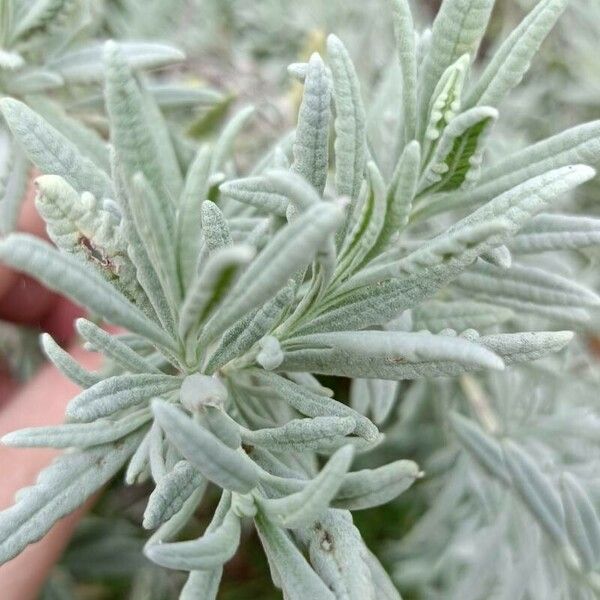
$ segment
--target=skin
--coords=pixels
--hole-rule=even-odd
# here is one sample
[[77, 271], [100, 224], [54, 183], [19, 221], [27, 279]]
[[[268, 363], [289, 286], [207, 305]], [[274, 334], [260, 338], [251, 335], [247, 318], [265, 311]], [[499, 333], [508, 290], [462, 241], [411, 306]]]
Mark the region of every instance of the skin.
[[[73, 320], [83, 312], [79, 308], [25, 276], [0, 265], [0, 319], [32, 326], [48, 332], [73, 354], [85, 368], [94, 369], [99, 365], [99, 357], [73, 345]], [[0, 364], [0, 435], [25, 427], [63, 423], [65, 405], [80, 390], [50, 365], [44, 366], [36, 376], [24, 385], [14, 381]], [[0, 587], [2, 600], [35, 600], [54, 563], [59, 559], [79, 519], [85, 511], [85, 507], [58, 522], [42, 540], [29, 546], [22, 554], [0, 567]], [[14, 504], [14, 495], [18, 490], [35, 482], [37, 475], [56, 455], [56, 450], [10, 448], [0, 445], [0, 511]], [[19, 223], [19, 229], [43, 237], [44, 225], [34, 209], [33, 190], [29, 189]]]

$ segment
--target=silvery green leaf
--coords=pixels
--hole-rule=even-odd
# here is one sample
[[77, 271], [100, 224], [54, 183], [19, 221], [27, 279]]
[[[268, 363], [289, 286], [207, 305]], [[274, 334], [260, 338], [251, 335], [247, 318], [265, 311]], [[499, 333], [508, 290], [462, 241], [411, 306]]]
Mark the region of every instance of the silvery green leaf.
[[242, 109], [228, 122], [215, 143], [211, 160], [211, 171], [215, 172], [223, 169], [226, 165], [227, 160], [229, 160], [233, 151], [233, 146], [236, 139], [242, 130], [255, 113], [254, 107], [249, 106]]
[[133, 434], [118, 442], [74, 453], [64, 454], [41, 472], [35, 484], [22, 491], [16, 504], [0, 513], [0, 563], [4, 563], [18, 554], [28, 545], [40, 539], [48, 532], [54, 523], [74, 510], [115, 475], [137, 446], [141, 438], [141, 434]]
[[47, 97], [38, 94], [27, 98], [27, 104], [49, 123], [63, 134], [86, 156], [106, 172], [110, 171], [109, 155], [106, 143], [97, 132], [66, 113], [60, 105]]
[[287, 403], [300, 413], [309, 417], [351, 417], [355, 422], [353, 433], [364, 438], [371, 443], [379, 440], [380, 435], [377, 429], [370, 420], [346, 405], [297, 383], [284, 378], [276, 374], [256, 369], [251, 372], [259, 384], [275, 392], [280, 399]]
[[215, 569], [206, 571], [192, 571], [189, 575], [187, 580], [181, 591], [179, 598], [181, 600], [196, 600], [200, 598], [207, 600], [216, 600], [222, 574], [222, 569]]
[[308, 264], [324, 241], [333, 234], [342, 221], [343, 211], [335, 204], [323, 202], [302, 213], [296, 220], [279, 230], [237, 281], [233, 288], [206, 325], [202, 333], [202, 340], [207, 341], [213, 339], [250, 311], [260, 306], [276, 294], [300, 268]]
[[570, 129], [513, 153], [483, 171], [478, 185], [471, 190], [460, 190], [432, 196], [413, 217], [424, 218], [446, 211], [458, 208], [467, 208], [487, 201], [545, 173], [551, 172], [575, 163], [597, 166], [600, 162], [600, 121], [594, 121]]
[[562, 502], [565, 511], [567, 531], [572, 544], [576, 548], [586, 570], [592, 570], [596, 568], [600, 560], [600, 518], [589, 495], [577, 479], [569, 473], [562, 473], [560, 480]]
[[333, 374], [341, 376], [389, 379], [410, 379], [426, 375], [434, 376], [487, 368], [502, 370], [503, 362], [496, 354], [464, 339], [436, 335], [425, 332], [412, 333], [379, 331], [363, 331], [359, 332], [341, 332], [306, 335], [286, 342], [284, 359], [281, 370], [297, 370], [323, 374]]
[[179, 270], [184, 290], [188, 288], [192, 281], [197, 264], [202, 242], [201, 233], [202, 224], [201, 219], [201, 205], [208, 196], [209, 186], [211, 151], [210, 146], [204, 144], [198, 150], [187, 172], [183, 190], [178, 203], [177, 218], [177, 239]]
[[210, 358], [206, 366], [206, 372], [212, 372], [236, 357], [244, 354], [261, 338], [271, 330], [282, 313], [291, 303], [294, 298], [294, 286], [290, 284], [279, 291], [276, 295], [254, 314], [249, 315], [239, 321], [224, 333], [219, 345]]
[[286, 199], [286, 214], [289, 220], [293, 220], [300, 213], [304, 212], [320, 202], [320, 198], [314, 187], [301, 176], [289, 171], [276, 170], [274, 169], [265, 174], [265, 180], [266, 189], [270, 190], [272, 193], [279, 194]]
[[58, 252], [48, 244], [28, 234], [13, 234], [0, 242], [0, 259], [6, 264], [17, 270], [23, 271], [36, 278], [51, 289], [58, 290], [75, 302], [86, 306], [112, 323], [119, 325], [167, 347], [171, 346], [172, 342], [168, 335], [163, 331], [101, 277], [88, 269], [76, 259]]
[[402, 88], [404, 131], [404, 141], [407, 143], [416, 138], [416, 126], [418, 117], [417, 104], [417, 55], [414, 24], [408, 0], [391, 0], [391, 7], [395, 39], [402, 76]]
[[533, 218], [513, 239], [510, 243], [510, 248], [514, 253], [521, 254], [544, 252], [554, 250], [572, 250], [600, 245], [600, 219], [581, 216], [557, 214], [542, 214]]
[[422, 174], [418, 193], [430, 193], [451, 190], [471, 186], [479, 178], [483, 154], [483, 143], [492, 125], [498, 117], [497, 109], [485, 106], [478, 106], [461, 113], [450, 121], [444, 129], [432, 155]]
[[42, 172], [61, 176], [79, 192], [88, 191], [97, 198], [112, 197], [112, 186], [108, 175], [100, 169], [89, 159], [81, 155], [78, 149], [64, 135], [48, 124], [38, 115], [21, 102], [11, 98], [3, 98], [0, 102], [0, 108], [6, 121], [14, 136], [19, 141], [28, 157]]
[[384, 227], [387, 209], [387, 201], [385, 185], [381, 174], [373, 162], [368, 162], [367, 167], [367, 180], [360, 195], [364, 198], [358, 217], [346, 236], [340, 254], [337, 267], [338, 276], [343, 275], [347, 276], [356, 270], [362, 265], [377, 242]]
[[174, 216], [170, 204], [165, 203], [165, 198], [159, 198], [152, 187], [141, 172], [133, 174], [129, 207], [139, 237], [144, 245], [148, 256], [161, 283], [165, 296], [169, 301], [174, 313], [181, 298], [181, 291], [177, 275], [177, 259], [173, 242]]
[[166, 219], [163, 225], [171, 229], [173, 217], [169, 214], [170, 200], [164, 181], [163, 165], [159, 159], [159, 152], [152, 134], [152, 127], [146, 115], [142, 94], [119, 45], [110, 41], [105, 44], [104, 57], [106, 68], [105, 96], [110, 128], [111, 139], [124, 180], [125, 186], [129, 185], [131, 179], [137, 172], [141, 172], [147, 180], [160, 201], [160, 211], [156, 216]]
[[60, 372], [77, 385], [83, 388], [89, 388], [102, 380], [102, 376], [83, 369], [71, 355], [60, 347], [49, 334], [45, 333], [40, 336], [41, 344], [44, 352], [49, 359], [56, 367]]
[[181, 378], [162, 374], [145, 374], [129, 374], [110, 377], [85, 390], [71, 400], [66, 409], [66, 415], [70, 418], [78, 421], [89, 422], [99, 418], [108, 416], [121, 410], [144, 403], [148, 404], [150, 399], [179, 389], [181, 382]]
[[254, 256], [253, 248], [243, 245], [236, 245], [219, 250], [209, 257], [200, 272], [192, 282], [188, 290], [180, 311], [179, 332], [182, 338], [187, 336], [197, 326], [206, 320], [213, 310], [219, 310], [228, 294], [240, 269], [251, 261]]
[[[468, 271], [459, 275], [455, 282], [457, 286], [469, 293], [471, 297], [476, 296], [485, 297], [486, 301], [502, 304], [502, 299], [516, 300], [524, 304], [533, 305], [537, 304], [587, 308], [598, 306], [600, 302], [600, 298], [595, 293], [565, 277], [534, 267], [528, 267], [516, 264], [509, 269], [502, 269], [484, 262], [478, 262]], [[531, 310], [535, 311], [535, 307], [531, 306]]]
[[377, 425], [381, 425], [389, 416], [396, 403], [398, 388], [398, 382], [378, 379], [364, 379], [354, 378], [351, 383], [350, 390], [350, 404], [354, 409], [363, 414], [371, 413], [373, 422]]
[[222, 195], [226, 197], [251, 206], [262, 212], [271, 213], [283, 217], [286, 215], [286, 211], [288, 204], [288, 198], [280, 190], [276, 182], [264, 176], [256, 176], [228, 181], [220, 185], [219, 189]]
[[278, 582], [288, 600], [304, 600], [309, 597], [313, 600], [335, 600], [335, 596], [323, 581], [313, 570], [286, 531], [276, 526], [263, 514], [259, 512], [255, 518], [255, 523], [262, 543], [269, 560], [272, 575]]
[[206, 404], [202, 411], [205, 423], [207, 424], [211, 432], [228, 446], [231, 448], [236, 449], [241, 446], [241, 434], [239, 425], [223, 410], [217, 406]]
[[145, 358], [130, 348], [116, 337], [105, 331], [90, 321], [81, 318], [76, 320], [76, 328], [80, 335], [91, 344], [96, 350], [101, 352], [114, 361], [121, 367], [134, 373], [160, 373], [160, 370], [147, 361]]
[[148, 464], [148, 455], [151, 431], [149, 429], [144, 436], [138, 446], [132, 454], [125, 472], [125, 483], [129, 485], [137, 483], [141, 483], [147, 480], [149, 475]]
[[515, 489], [524, 503], [545, 530], [555, 542], [562, 546], [566, 541], [566, 531], [564, 510], [559, 494], [547, 476], [543, 473], [530, 455], [515, 443], [506, 439], [502, 444], [504, 461], [509, 472]]
[[[61, 75], [67, 81], [71, 83], [90, 83], [103, 80], [104, 75], [103, 52], [105, 46], [101, 43], [95, 43], [58, 56], [50, 61], [48, 66]], [[165, 44], [142, 42], [119, 42], [120, 51], [130, 68], [135, 69], [155, 68], [182, 61], [185, 57], [181, 51]]]
[[309, 419], [294, 419], [279, 427], [260, 429], [252, 431], [248, 430], [242, 431], [242, 438], [244, 443], [274, 450], [325, 451], [338, 448], [346, 443], [351, 443], [345, 437], [353, 432], [355, 428], [355, 421], [350, 417], [316, 417]]
[[483, 105], [498, 106], [506, 94], [519, 84], [529, 68], [532, 60], [546, 37], [567, 6], [569, 0], [541, 0], [522, 22], [518, 27], [514, 29], [495, 54], [468, 96], [466, 106]]
[[165, 117], [162, 112], [155, 99], [143, 82], [140, 86], [143, 106], [148, 122], [152, 124], [151, 131], [155, 142], [155, 146], [160, 149], [160, 158], [163, 176], [163, 181], [172, 199], [176, 200], [181, 193], [183, 185], [183, 180], [180, 162], [175, 149], [175, 143]]
[[6, 434], [0, 440], [2, 444], [15, 447], [84, 448], [101, 445], [121, 439], [144, 425], [151, 417], [150, 411], [144, 409], [135, 412], [116, 420], [100, 419], [90, 423], [71, 423], [55, 426], [26, 428]]
[[332, 502], [332, 507], [341, 508], [353, 511], [366, 509], [382, 505], [396, 498], [411, 486], [417, 478], [421, 476], [418, 465], [412, 461], [404, 460], [399, 460], [375, 469], [366, 469], [346, 474]]
[[293, 149], [294, 157], [293, 170], [304, 177], [322, 196], [327, 177], [329, 152], [328, 154], [331, 87], [330, 77], [320, 56], [316, 53], [311, 56], [308, 66], [305, 82], [303, 97], [299, 112], [295, 139]]
[[313, 524], [312, 528], [305, 534], [310, 560], [315, 570], [335, 594], [336, 598], [348, 598], [348, 600], [376, 600], [370, 571], [363, 559], [364, 543], [357, 528], [352, 524], [352, 518], [348, 512], [339, 510], [329, 510], [323, 518]]
[[425, 329], [436, 333], [448, 328], [460, 331], [471, 328], [479, 330], [502, 323], [510, 319], [513, 315], [511, 310], [503, 307], [467, 300], [445, 301], [430, 300], [413, 309], [413, 326], [416, 331]]
[[390, 577], [377, 558], [365, 547], [363, 554], [364, 559], [369, 568], [376, 598], [379, 600], [402, 600], [398, 591], [392, 581]]
[[0, 128], [0, 235], [6, 235], [15, 229], [19, 216], [25, 194], [29, 173], [29, 164], [23, 150], [16, 144], [12, 143], [5, 131]]
[[505, 464], [501, 446], [493, 437], [484, 433], [482, 429], [470, 420], [456, 413], [451, 413], [449, 417], [450, 424], [460, 443], [475, 460], [488, 472], [505, 483], [510, 482], [510, 477]]
[[240, 539], [241, 529], [239, 517], [235, 515], [233, 511], [228, 511], [222, 523], [213, 530], [196, 540], [181, 542], [146, 545], [144, 551], [147, 557], [154, 562], [164, 567], [175, 569], [194, 570], [211, 570], [219, 567], [232, 558], [238, 547]]
[[555, 332], [528, 332], [509, 334], [500, 334], [481, 336], [477, 342], [501, 357], [505, 364], [509, 365], [518, 362], [527, 362], [539, 359], [563, 349], [573, 338], [573, 333], [569, 331], [559, 331]]
[[231, 246], [233, 243], [229, 226], [222, 212], [217, 205], [209, 200], [202, 202], [201, 211], [202, 233], [209, 252], [214, 252], [219, 249]]
[[309, 526], [326, 511], [331, 501], [336, 495], [351, 464], [353, 457], [353, 446], [345, 446], [337, 450], [322, 469], [317, 477], [312, 480], [299, 492], [277, 499], [257, 498], [259, 509], [272, 521], [282, 527], [293, 529]]
[[31, 3], [27, 10], [15, 24], [12, 34], [12, 40], [23, 38], [37, 30], [46, 28], [54, 19], [59, 18], [61, 12], [69, 9], [69, 2], [66, 0], [36, 0]]
[[61, 76], [51, 71], [34, 67], [22, 70], [17, 74], [12, 77], [8, 83], [9, 93], [14, 96], [21, 96], [31, 94], [40, 94], [62, 87], [64, 82]]
[[417, 186], [421, 161], [420, 146], [418, 142], [412, 140], [405, 148], [394, 171], [387, 193], [387, 204], [383, 226], [375, 245], [369, 254], [368, 258], [372, 258], [383, 251], [396, 233], [404, 229], [408, 223]]
[[442, 5], [436, 17], [433, 25], [430, 43], [422, 64], [420, 71], [419, 103], [421, 107], [421, 121], [424, 125], [425, 114], [424, 113], [437, 85], [445, 70], [464, 54], [475, 57], [481, 40], [485, 32], [493, 5], [493, 0], [446, 0]]
[[230, 448], [215, 436], [188, 417], [181, 411], [174, 407], [162, 402], [155, 401], [152, 406], [155, 416], [168, 438], [178, 449], [184, 457], [188, 460], [208, 479], [224, 488], [243, 493], [250, 491], [258, 482], [258, 468], [242, 450], [236, 451]]
[[365, 133], [366, 129], [366, 115], [362, 100], [359, 81], [349, 54], [341, 41], [332, 33], [327, 39], [327, 55], [332, 74], [333, 94], [336, 113], [334, 124], [336, 136], [334, 148], [335, 152], [336, 182], [337, 195], [357, 199], [364, 175], [367, 154]]

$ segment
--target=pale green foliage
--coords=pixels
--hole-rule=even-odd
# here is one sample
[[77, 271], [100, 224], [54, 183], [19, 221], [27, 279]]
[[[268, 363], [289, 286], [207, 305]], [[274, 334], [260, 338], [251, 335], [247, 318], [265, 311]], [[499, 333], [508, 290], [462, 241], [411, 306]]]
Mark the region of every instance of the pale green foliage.
[[[5, 435], [4, 444], [71, 448], [13, 508], [0, 515], [1, 557], [13, 557], [107, 480], [127, 461], [126, 482], [151, 480], [154, 485], [144, 516], [144, 527], [158, 529], [145, 546], [146, 557], [162, 566], [191, 572], [180, 598], [216, 598], [224, 564], [237, 552], [244, 521], [253, 520], [268, 559], [274, 584], [289, 598], [368, 600], [399, 597], [384, 569], [366, 547], [350, 513], [392, 501], [424, 475], [416, 464], [389, 452], [366, 454], [387, 442], [418, 413], [406, 393], [427, 386], [453, 391], [455, 375], [502, 370], [510, 364], [550, 359], [571, 341], [574, 333], [562, 329], [585, 324], [600, 302], [594, 291], [545, 265], [533, 266], [520, 256], [543, 250], [578, 250], [598, 244], [600, 228], [594, 219], [538, 214], [594, 177], [600, 154], [597, 123], [578, 126], [487, 167], [484, 162], [488, 130], [502, 114], [497, 103], [522, 77], [532, 55], [563, 7], [562, 2], [543, 2], [491, 61], [479, 82], [473, 82], [473, 64], [493, 6], [492, 0], [444, 0], [430, 35], [417, 36], [407, 2], [391, 0], [403, 89], [386, 99], [398, 114], [392, 147], [376, 148], [368, 122], [389, 126], [383, 116], [365, 109], [358, 75], [342, 40], [330, 35], [325, 58], [315, 54], [291, 71], [305, 83], [294, 137], [282, 141], [244, 178], [231, 160], [235, 140], [254, 114], [251, 107], [238, 113], [214, 142], [192, 150], [190, 161], [181, 160], [159, 108], [133, 72], [128, 47], [110, 41], [104, 48], [105, 96], [111, 147], [108, 157], [92, 143], [87, 154], [71, 140], [68, 122], [51, 124], [16, 99], [2, 101], [3, 116], [29, 158], [46, 174], [39, 179], [37, 206], [58, 249], [26, 235], [12, 235], [0, 242], [1, 261], [33, 276], [130, 333], [113, 336], [86, 319], [76, 323], [81, 336], [108, 359], [104, 371], [87, 373], [46, 335], [42, 340], [46, 353], [65, 374], [84, 389], [67, 405], [68, 424], [50, 428], [29, 429]], [[584, 583], [597, 591], [598, 530], [593, 508], [582, 486], [567, 475], [558, 489], [523, 444], [501, 440], [496, 417], [472, 399], [489, 432], [442, 407], [434, 412], [487, 473], [509, 489], [552, 541], [582, 555], [567, 567]], [[177, 541], [204, 496], [209, 481], [221, 490], [221, 500], [203, 537]], [[336, 400], [314, 375], [352, 378], [349, 404]], [[79, 73], [76, 58], [63, 59], [61, 72]], [[481, 205], [467, 216], [452, 216], [451, 209]], [[400, 395], [409, 417], [394, 422]], [[369, 467], [351, 471], [355, 456]], [[90, 473], [89, 464], [100, 459], [103, 468]], [[526, 314], [538, 318], [531, 332]], [[426, 379], [408, 388], [405, 380]]]

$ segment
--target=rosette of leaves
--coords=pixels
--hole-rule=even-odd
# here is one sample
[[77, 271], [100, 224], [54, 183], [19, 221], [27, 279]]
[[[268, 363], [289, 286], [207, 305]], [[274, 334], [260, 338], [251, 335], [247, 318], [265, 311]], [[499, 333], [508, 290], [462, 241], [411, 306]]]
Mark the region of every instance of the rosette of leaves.
[[[600, 156], [595, 124], [580, 126], [480, 172], [485, 134], [497, 116], [496, 104], [520, 80], [552, 18], [517, 30], [476, 83], [467, 85], [470, 68], [492, 8], [492, 1], [445, 0], [431, 32], [417, 41], [406, 1], [391, 2], [404, 84], [399, 93], [400, 120], [394, 147], [373, 149], [367, 141], [367, 120], [357, 76], [342, 42], [332, 35], [327, 42], [327, 63], [317, 54], [290, 69], [305, 85], [296, 130], [273, 148], [247, 177], [235, 178], [229, 159], [234, 139], [251, 112], [234, 117], [215, 144], [199, 148], [188, 169], [181, 168], [157, 110], [150, 110], [120, 48], [112, 42], [105, 47], [105, 98], [110, 127], [110, 170], [88, 159], [37, 114], [12, 98], [1, 101], [4, 118], [39, 170], [37, 205], [57, 248], [26, 235], [13, 234], [0, 243], [0, 259], [87, 307], [94, 315], [127, 331], [109, 334], [88, 319], [76, 322], [83, 339], [109, 359], [101, 372], [87, 372], [46, 335], [41, 339], [47, 355], [65, 374], [84, 389], [67, 406], [65, 425], [10, 432], [2, 442], [17, 446], [49, 446], [68, 449], [0, 517], [0, 559], [11, 559], [126, 466], [126, 481], [154, 481], [144, 518], [145, 527], [156, 530], [145, 546], [146, 555], [158, 565], [191, 572], [180, 597], [215, 598], [224, 565], [236, 552], [244, 524], [253, 520], [268, 558], [274, 584], [289, 598], [398, 598], [398, 593], [353, 524], [351, 511], [380, 505], [396, 497], [421, 475], [416, 463], [397, 457], [371, 469], [349, 471], [354, 455], [373, 449], [383, 438], [374, 422], [338, 399], [315, 376], [324, 375], [388, 382], [459, 375], [537, 359], [561, 350], [573, 336], [568, 330], [479, 334], [472, 304], [460, 320], [438, 312], [446, 326], [407, 331], [401, 315], [443, 296], [453, 281], [487, 265], [510, 270], [510, 242], [551, 202], [592, 178]], [[178, 541], [177, 536], [200, 502], [209, 481], [223, 491], [206, 534], [196, 540]], [[567, 280], [555, 288], [554, 303], [583, 310], [599, 302], [592, 292]], [[439, 222], [433, 216], [479, 206], [465, 217]], [[538, 285], [539, 275], [528, 273], [524, 287]], [[544, 8], [557, 17], [557, 2], [543, 2]], [[389, 172], [376, 158], [384, 153]]]
[[[98, 164], [108, 167], [106, 146], [100, 135], [64, 112], [65, 102], [59, 102], [61, 92], [83, 85], [97, 84], [103, 76], [101, 43], [93, 38], [95, 22], [87, 0], [4, 0], [0, 6], [0, 94], [22, 99], [33, 106], [79, 148], [82, 153]], [[30, 163], [26, 153], [7, 127], [1, 122], [0, 127], [0, 233], [5, 234], [14, 228], [28, 179]], [[134, 68], [149, 68], [158, 67], [182, 60], [183, 56], [179, 50], [163, 44], [147, 43], [128, 43], [123, 46], [129, 62]]]

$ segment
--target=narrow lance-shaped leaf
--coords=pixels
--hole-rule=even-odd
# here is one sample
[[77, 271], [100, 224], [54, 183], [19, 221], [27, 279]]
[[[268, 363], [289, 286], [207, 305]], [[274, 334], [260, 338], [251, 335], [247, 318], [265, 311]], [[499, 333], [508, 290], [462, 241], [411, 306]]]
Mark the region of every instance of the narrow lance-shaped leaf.
[[141, 172], [136, 172], [131, 179], [131, 193], [129, 207], [138, 235], [144, 245], [148, 256], [161, 283], [165, 296], [170, 303], [174, 314], [181, 298], [181, 290], [177, 274], [177, 261], [172, 234], [174, 227], [171, 206], [167, 203], [165, 198], [159, 198]]
[[320, 56], [315, 53], [311, 58], [308, 65], [303, 98], [298, 117], [298, 122], [293, 150], [294, 156], [293, 170], [301, 175], [314, 186], [321, 196], [324, 190], [328, 168], [329, 121], [330, 117], [331, 85], [328, 73]]
[[566, 517], [566, 524], [571, 542], [576, 549], [586, 569], [591, 570], [597, 567], [600, 560], [600, 518], [589, 495], [577, 479], [569, 473], [562, 473], [560, 481], [561, 495]]
[[196, 540], [181, 542], [146, 545], [144, 552], [152, 561], [164, 567], [175, 569], [196, 570], [210, 570], [220, 567], [233, 556], [239, 544], [241, 531], [240, 518], [230, 510], [226, 515], [222, 523], [213, 530]]
[[567, 6], [569, 0], [541, 0], [512, 33], [506, 39], [487, 66], [466, 100], [466, 106], [483, 105], [498, 106], [508, 92], [519, 84], [529, 68], [532, 60], [546, 37]]
[[283, 527], [292, 529], [309, 526], [323, 514], [327, 509], [342, 483], [344, 475], [349, 468], [353, 457], [353, 446], [346, 446], [341, 448], [332, 456], [316, 478], [309, 482], [303, 490], [291, 495], [276, 499], [263, 499], [257, 498], [258, 505], [268, 518]]
[[95, 166], [91, 160], [81, 155], [75, 146], [66, 138], [20, 101], [10, 98], [3, 98], [0, 102], [0, 108], [7, 123], [13, 134], [19, 141], [31, 161], [44, 173], [58, 175], [62, 177], [79, 192], [88, 191], [98, 198], [109, 198], [113, 196], [111, 183], [107, 174]]
[[442, 375], [448, 366], [451, 370], [454, 366], [466, 370], [490, 368], [503, 369], [503, 361], [491, 351], [463, 339], [444, 336], [438, 336], [425, 332], [414, 333], [373, 331], [315, 334], [296, 338], [287, 342], [282, 370], [297, 370], [356, 377], [391, 379], [408, 379], [424, 375]]
[[[103, 60], [104, 43], [92, 43], [81, 48], [53, 57], [48, 65], [52, 70], [58, 72], [66, 81], [74, 83], [91, 83], [102, 80], [105, 76]], [[131, 69], [150, 69], [162, 67], [172, 63], [182, 61], [185, 57], [181, 51], [171, 46], [165, 44], [145, 42], [119, 42], [119, 48]]]
[[375, 469], [366, 469], [346, 474], [332, 502], [332, 507], [354, 511], [366, 509], [385, 504], [397, 497], [410, 487], [421, 474], [416, 463], [406, 460], [396, 461]]
[[189, 461], [208, 479], [226, 489], [246, 493], [257, 485], [259, 469], [243, 451], [236, 451], [230, 448], [208, 431], [189, 418], [180, 410], [163, 402], [155, 401], [152, 406], [155, 416], [168, 438]]
[[213, 339], [249, 311], [261, 305], [276, 294], [300, 268], [310, 262], [323, 242], [336, 230], [342, 220], [342, 211], [337, 205], [323, 202], [311, 208], [278, 232], [242, 275], [202, 332], [202, 340], [206, 342]]
[[5, 435], [0, 440], [2, 444], [15, 447], [84, 448], [102, 445], [122, 439], [145, 424], [151, 417], [150, 410], [143, 410], [132, 413], [117, 420], [110, 420], [100, 419], [91, 423], [69, 423], [57, 426], [26, 428]]
[[505, 463], [512, 479], [513, 485], [524, 503], [553, 540], [561, 546], [566, 542], [566, 531], [564, 510], [558, 493], [548, 478], [540, 469], [531, 456], [513, 442], [506, 440], [503, 444], [503, 452]]
[[211, 160], [211, 170], [213, 173], [220, 169], [223, 169], [233, 150], [234, 142], [241, 131], [255, 113], [254, 107], [249, 106], [240, 110], [227, 124], [217, 140], [215, 144]]
[[385, 218], [377, 241], [367, 256], [367, 260], [373, 259], [386, 249], [395, 234], [404, 229], [408, 224], [414, 198], [415, 198], [421, 162], [420, 144], [412, 140], [405, 148], [398, 162], [387, 191]]
[[39, 475], [36, 484], [23, 490], [16, 504], [0, 513], [0, 563], [4, 563], [18, 554], [28, 545], [42, 538], [50, 529], [54, 523], [74, 510], [115, 475], [137, 446], [141, 438], [141, 434], [133, 434], [119, 442], [71, 454], [65, 454], [56, 460]]
[[178, 390], [182, 380], [178, 377], [160, 374], [145, 374], [129, 374], [110, 377], [85, 390], [71, 400], [66, 409], [66, 415], [76, 421], [88, 422], [107, 416], [129, 407], [136, 406], [157, 396]]
[[[419, 92], [419, 105], [426, 110], [435, 88], [445, 70], [460, 57], [466, 54], [475, 57], [476, 53], [487, 26], [491, 11], [494, 4], [494, 0], [446, 0], [442, 5], [437, 15], [432, 28], [431, 42], [421, 68], [421, 78]], [[425, 125], [425, 114], [421, 113], [421, 124]]]
[[273, 574], [273, 569], [288, 600], [304, 600], [309, 597], [313, 600], [335, 600], [335, 597], [322, 580], [312, 569], [298, 548], [285, 531], [269, 521], [266, 515], [259, 512], [255, 519], [255, 523], [262, 543], [265, 548]]
[[229, 226], [222, 212], [217, 205], [207, 199], [201, 206], [202, 232], [206, 246], [209, 252], [213, 252], [222, 248], [231, 246], [233, 243]]
[[273, 450], [293, 450], [304, 451], [308, 450], [325, 451], [338, 448], [346, 443], [350, 443], [350, 439], [344, 439], [355, 429], [355, 421], [350, 417], [317, 417], [310, 419], [294, 419], [279, 427], [260, 429], [252, 431], [248, 430], [242, 431], [242, 438], [245, 443]]
[[404, 131], [404, 142], [407, 143], [416, 138], [416, 126], [418, 118], [417, 105], [417, 56], [414, 25], [410, 7], [408, 0], [391, 0], [392, 17], [396, 44], [402, 76], [402, 87]]
[[110, 125], [111, 138], [126, 185], [137, 172], [141, 172], [150, 184], [154, 192], [161, 201], [163, 207], [158, 214], [165, 218], [164, 226], [171, 223], [167, 213], [169, 195], [163, 181], [163, 173], [158, 150], [151, 132], [151, 124], [147, 121], [141, 92], [118, 44], [109, 40], [104, 46], [104, 57], [106, 68], [105, 96]]
[[477, 339], [478, 343], [500, 356], [507, 365], [519, 362], [527, 362], [539, 359], [561, 350], [573, 339], [573, 333], [569, 331], [559, 331], [555, 332], [525, 332], [509, 334], [498, 334], [482, 336]]
[[129, 370], [133, 373], [160, 373], [160, 370], [149, 362], [142, 356], [133, 350], [115, 336], [111, 335], [90, 321], [81, 318], [76, 321], [77, 331], [98, 351], [102, 352], [106, 356], [110, 358], [123, 368]]
[[327, 38], [327, 52], [332, 74], [334, 99], [336, 114], [334, 124], [336, 135], [335, 144], [336, 190], [338, 195], [357, 199], [363, 178], [366, 160], [366, 116], [361, 96], [359, 81], [350, 57], [342, 42], [332, 34]]
[[555, 250], [573, 250], [600, 245], [600, 219], [572, 215], [556, 214], [541, 214], [530, 221], [513, 239], [510, 243], [510, 250], [515, 253], [520, 254], [534, 253]]
[[201, 204], [208, 198], [210, 170], [211, 150], [209, 145], [202, 145], [198, 151], [188, 170], [181, 196], [178, 203], [177, 218], [177, 240], [179, 271], [183, 290], [188, 288], [193, 278], [200, 253], [202, 239], [201, 234]]
[[97, 274], [90, 271], [75, 258], [59, 253], [48, 244], [30, 235], [24, 234], [13, 234], [0, 242], [0, 260], [13, 268], [25, 272], [41, 281], [46, 286], [67, 296], [77, 303], [87, 307], [113, 323], [119, 325], [167, 347], [172, 346], [172, 340], [155, 323], [151, 321], [123, 296]]
[[364, 437], [369, 442], [379, 441], [380, 435], [376, 427], [365, 417], [346, 405], [333, 399], [322, 395], [299, 384], [284, 378], [277, 374], [257, 369], [251, 371], [253, 377], [255, 377], [258, 383], [275, 392], [280, 399], [287, 403], [300, 413], [309, 417], [323, 417], [327, 416], [342, 417], [351, 417], [355, 420], [354, 434]]
[[82, 388], [88, 388], [103, 380], [101, 375], [87, 371], [67, 352], [59, 346], [49, 334], [45, 333], [40, 336], [42, 348], [48, 358], [60, 372], [77, 385]]

